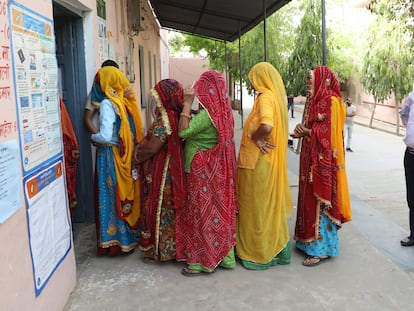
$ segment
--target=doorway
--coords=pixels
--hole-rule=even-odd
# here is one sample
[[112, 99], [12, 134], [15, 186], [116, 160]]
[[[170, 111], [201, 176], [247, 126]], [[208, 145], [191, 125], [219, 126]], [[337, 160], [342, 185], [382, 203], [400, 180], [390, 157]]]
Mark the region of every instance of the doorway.
[[76, 187], [77, 205], [74, 207], [73, 222], [94, 222], [93, 189], [93, 167], [90, 142], [88, 133], [83, 122], [84, 109], [87, 97], [87, 86], [86, 79], [83, 22], [82, 17], [53, 1], [53, 14], [56, 45], [56, 55], [58, 64], [59, 84], [59, 92], [65, 104], [71, 119], [78, 142], [80, 154], [80, 160], [77, 166]]

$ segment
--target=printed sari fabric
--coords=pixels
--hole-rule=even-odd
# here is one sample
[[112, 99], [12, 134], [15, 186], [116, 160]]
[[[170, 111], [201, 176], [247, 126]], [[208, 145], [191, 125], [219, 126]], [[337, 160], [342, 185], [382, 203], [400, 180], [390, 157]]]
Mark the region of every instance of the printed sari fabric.
[[[310, 137], [303, 138], [300, 156], [298, 208], [295, 230], [295, 239], [300, 243], [310, 243], [317, 240], [325, 240], [321, 233], [325, 232], [333, 232], [336, 236], [336, 230], [328, 230], [333, 226], [339, 229], [341, 224], [351, 220], [350, 202], [345, 167], [345, 160], [343, 140], [343, 129], [346, 113], [346, 108], [342, 100], [338, 81], [332, 71], [326, 65], [314, 69], [313, 74], [308, 77], [314, 81], [308, 81], [313, 90], [307, 100], [304, 126], [312, 130]], [[321, 224], [328, 227], [320, 229]], [[321, 220], [322, 215], [326, 216], [326, 219]], [[334, 236], [329, 240], [334, 240]]]
[[[198, 150], [191, 161], [190, 172], [186, 174], [187, 178], [188, 199], [183, 208], [177, 210], [176, 227], [176, 252], [177, 260], [186, 262], [190, 268], [195, 266], [207, 271], [214, 269], [230, 254], [235, 244], [236, 238], [235, 222], [236, 218], [235, 171], [234, 119], [228, 96], [224, 77], [216, 71], [206, 71], [194, 85], [195, 94], [203, 108], [210, 117], [207, 125], [216, 127], [218, 135], [217, 143], [207, 150]], [[192, 123], [197, 124], [197, 114], [190, 122], [189, 128], [180, 132], [180, 136], [187, 140], [198, 140], [199, 129], [192, 128]], [[201, 129], [207, 124], [200, 124]]]
[[[281, 76], [271, 64], [263, 62], [254, 66], [251, 70], [249, 76], [252, 85], [259, 94], [255, 101], [253, 108], [244, 126], [238, 160], [237, 177], [237, 192], [239, 207], [239, 212], [237, 218], [237, 235], [236, 254], [242, 261], [243, 266], [250, 269], [264, 269], [276, 264], [288, 264], [290, 260], [290, 238], [287, 219], [292, 211], [292, 203], [288, 179], [287, 161], [288, 117], [285, 88]], [[272, 130], [267, 140], [276, 147], [264, 155], [250, 136], [263, 124], [271, 126]]]
[[147, 137], [141, 144], [141, 149], [145, 149], [154, 136], [165, 144], [156, 154], [142, 164], [141, 168], [142, 184], [142, 199], [140, 227], [141, 227], [140, 247], [145, 257], [160, 261], [175, 259], [175, 210], [180, 208], [184, 205], [186, 197], [186, 190], [183, 161], [182, 140], [178, 135], [178, 124], [179, 114], [182, 110], [183, 94], [183, 88], [176, 80], [166, 79], [160, 81], [151, 92], [156, 106], [155, 113], [156, 119], [148, 131]]
[[[92, 92], [92, 100], [96, 106], [110, 103], [110, 108], [115, 114], [115, 119], [113, 123], [113, 132], [115, 136], [108, 140], [107, 144], [98, 145], [97, 149], [96, 172], [96, 198], [95, 202], [97, 233], [98, 253], [115, 255], [124, 252], [129, 252], [137, 246], [139, 237], [136, 230], [140, 213], [140, 183], [132, 178], [132, 158], [135, 144], [143, 138], [143, 130], [140, 115], [134, 93], [126, 77], [116, 67], [104, 67], [99, 70], [96, 76]], [[106, 120], [101, 109], [100, 121]], [[114, 138], [117, 143], [113, 144]], [[103, 129], [101, 124], [100, 131]]]
[[77, 139], [73, 127], [71, 120], [64, 103], [61, 97], [60, 99], [61, 121], [61, 125], [62, 129], [63, 139], [65, 163], [65, 172], [66, 182], [68, 197], [69, 206], [70, 210], [71, 218], [73, 218], [73, 210], [77, 203], [76, 194], [76, 172], [77, 162], [79, 161], [80, 157]]

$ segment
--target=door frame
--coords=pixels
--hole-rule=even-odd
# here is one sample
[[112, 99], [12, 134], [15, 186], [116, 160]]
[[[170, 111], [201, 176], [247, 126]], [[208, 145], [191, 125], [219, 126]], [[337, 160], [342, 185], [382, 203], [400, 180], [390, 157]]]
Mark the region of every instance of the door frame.
[[[83, 18], [53, 0], [54, 16], [54, 24], [63, 27], [63, 31], [69, 39], [64, 41], [64, 55], [58, 55], [58, 47], [56, 48], [57, 54], [58, 66], [63, 66], [64, 69], [62, 73], [65, 92], [65, 96], [64, 101], [72, 122], [75, 133], [77, 137], [80, 154], [80, 160], [77, 166], [76, 186], [77, 204], [74, 208], [73, 222], [90, 222], [94, 221], [94, 213], [93, 167], [90, 141], [88, 132], [84, 125], [83, 120], [86, 100], [88, 92], [87, 88], [86, 69]], [[59, 35], [55, 29], [55, 36]], [[59, 13], [59, 17], [54, 15]]]

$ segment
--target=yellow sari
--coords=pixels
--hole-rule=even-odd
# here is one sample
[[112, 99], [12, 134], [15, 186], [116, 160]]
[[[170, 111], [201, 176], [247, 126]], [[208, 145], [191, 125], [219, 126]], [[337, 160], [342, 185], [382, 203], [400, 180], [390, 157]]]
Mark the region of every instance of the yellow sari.
[[[288, 121], [286, 94], [282, 79], [276, 69], [270, 63], [259, 63], [253, 67], [249, 75], [250, 81], [259, 95], [256, 99], [252, 110], [246, 122], [243, 132], [238, 161], [236, 190], [238, 198], [239, 210], [237, 221], [237, 239], [236, 250], [237, 256], [243, 260], [262, 265], [273, 265], [275, 257], [288, 247], [290, 238], [288, 229], [287, 218], [292, 210], [292, 203], [288, 180], [287, 161]], [[250, 137], [262, 123], [272, 126], [272, 130], [267, 140], [276, 147], [267, 154], [262, 154], [257, 146]], [[290, 253], [287, 249], [288, 254], [281, 263], [285, 264], [290, 262]]]
[[[111, 101], [116, 114], [121, 118], [121, 125], [118, 133], [121, 147], [113, 146], [114, 162], [117, 181], [119, 188], [119, 198], [122, 203], [118, 211], [120, 218], [124, 220], [133, 228], [137, 227], [140, 214], [140, 185], [139, 181], [134, 181], [132, 177], [132, 160], [135, 144], [143, 139], [143, 128], [140, 113], [133, 89], [132, 89], [128, 80], [117, 68], [110, 66], [99, 69], [100, 85], [102, 91]], [[131, 133], [130, 120], [134, 123], [135, 133], [135, 139]]]

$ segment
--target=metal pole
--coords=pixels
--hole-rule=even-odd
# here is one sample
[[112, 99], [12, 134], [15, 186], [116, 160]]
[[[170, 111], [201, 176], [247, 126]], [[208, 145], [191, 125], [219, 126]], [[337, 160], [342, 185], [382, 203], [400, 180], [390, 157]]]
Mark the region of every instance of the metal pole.
[[240, 106], [241, 124], [241, 128], [243, 128], [243, 107], [242, 88], [242, 65], [241, 46], [241, 37], [240, 22], [239, 24], [239, 36], [238, 40], [239, 56], [239, 73], [240, 71], [239, 78], [240, 82], [239, 82], [240, 102]]
[[322, 65], [326, 65], [326, 22], [325, 17], [326, 15], [325, 0], [322, 0], [322, 63], [323, 61]]
[[263, 0], [263, 5], [264, 27], [264, 60], [266, 63], [267, 59], [267, 44], [266, 27], [266, 21], [267, 17], [266, 13], [266, 0]]
[[225, 63], [226, 79], [226, 83], [228, 90], [230, 90], [229, 81], [228, 64], [228, 60], [227, 47], [227, 43], [225, 40], [224, 44], [225, 50]]

